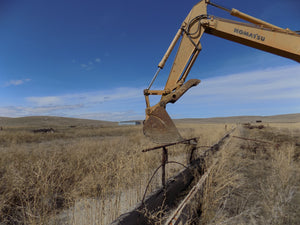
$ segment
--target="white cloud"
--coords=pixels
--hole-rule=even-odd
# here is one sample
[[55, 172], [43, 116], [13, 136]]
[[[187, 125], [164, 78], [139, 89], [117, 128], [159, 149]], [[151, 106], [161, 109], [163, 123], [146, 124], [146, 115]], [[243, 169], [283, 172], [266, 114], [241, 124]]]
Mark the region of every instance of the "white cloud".
[[[250, 115], [262, 115], [284, 113], [294, 113], [299, 111], [300, 103], [300, 65], [287, 67], [273, 68], [262, 70], [204, 79], [197, 87], [191, 88], [175, 105], [169, 104], [168, 109], [171, 115], [176, 115], [177, 117], [202, 117], [213, 116]], [[145, 106], [144, 98], [142, 88], [137, 88], [123, 87], [109, 90], [104, 90], [91, 92], [73, 93], [63, 95], [51, 96], [33, 96], [25, 98], [26, 101], [21, 106], [7, 107], [0, 107], [0, 116], [11, 116], [13, 117], [35, 115], [49, 115], [64, 116], [114, 121], [125, 120], [143, 119]], [[159, 101], [155, 96], [151, 100], [152, 105]]]
[[294, 66], [290, 67], [272, 68], [266, 70], [243, 73], [205, 79], [196, 88], [192, 88], [187, 95], [193, 98], [205, 97], [211, 100], [215, 99], [231, 101], [238, 100], [258, 101], [261, 100], [277, 100], [291, 98], [300, 98], [300, 66]]
[[240, 73], [224, 76], [203, 79], [201, 83], [196, 87], [191, 88], [174, 106], [170, 104], [168, 108], [170, 115], [179, 115], [176, 117], [204, 117], [221, 116], [244, 115], [271, 115], [278, 114], [295, 113], [299, 112], [300, 100], [300, 65], [295, 66], [272, 68], [244, 73]]
[[94, 70], [92, 69], [96, 68], [97, 65], [95, 65], [101, 63], [101, 59], [100, 58], [96, 58], [93, 60], [89, 61], [86, 63], [81, 63], [80, 66], [81, 68], [87, 71]]
[[29, 78], [25, 79], [15, 80], [11, 80], [7, 82], [6, 82], [4, 86], [6, 87], [11, 86], [16, 86], [21, 85], [27, 82], [31, 81], [31, 79], [27, 79]]
[[25, 103], [20, 106], [4, 106], [0, 107], [0, 116], [16, 117], [36, 115], [44, 115], [63, 116], [94, 119], [114, 121], [136, 119], [142, 119], [144, 114], [144, 102], [142, 88], [128, 88], [124, 87], [110, 90], [105, 90], [94, 92], [88, 92], [55, 96], [33, 96], [25, 98]]
[[29, 106], [23, 107], [25, 106], [16, 106], [0, 107], [0, 116], [3, 117], [21, 117], [25, 116], [42, 115], [61, 115], [65, 113], [67, 111], [74, 110], [78, 109], [82, 107], [82, 105], [62, 105], [58, 106], [45, 106], [41, 107]]
[[32, 104], [36, 105], [41, 106], [56, 105], [61, 104], [63, 103], [63, 99], [62, 101], [61, 97], [57, 96], [48, 96], [44, 97], [29, 97], [25, 99]]
[[122, 87], [124, 88], [118, 88], [110, 90], [99, 91], [93, 92], [86, 92], [73, 94], [69, 94], [57, 96], [45, 96], [41, 97], [35, 96], [24, 98], [28, 103], [34, 106], [45, 106], [66, 105], [70, 104], [75, 105], [79, 104], [90, 105], [102, 104], [104, 103], [115, 102], [132, 99], [141, 98], [143, 93], [141, 88], [128, 88]]
[[137, 120], [143, 120], [144, 118], [144, 114], [135, 112], [136, 111], [121, 111], [119, 112], [104, 112], [80, 114], [75, 116], [76, 117], [87, 119], [92, 119], [108, 121], [118, 121]]
[[142, 95], [142, 88], [131, 88], [121, 87], [123, 88], [118, 88], [110, 90], [98, 91], [92, 92], [88, 92], [58, 96], [57, 97], [63, 101], [66, 102], [71, 102], [76, 103], [80, 102], [86, 104], [97, 104], [107, 102], [120, 101], [125, 99], [129, 99], [140, 98]]

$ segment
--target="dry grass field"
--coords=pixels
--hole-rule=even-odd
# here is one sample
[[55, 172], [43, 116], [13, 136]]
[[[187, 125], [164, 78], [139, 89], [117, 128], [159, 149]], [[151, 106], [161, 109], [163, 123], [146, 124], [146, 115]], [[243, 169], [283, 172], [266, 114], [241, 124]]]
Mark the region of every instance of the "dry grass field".
[[[97, 123], [90, 120], [86, 125], [84, 120], [68, 120], [60, 121], [60, 117], [50, 122], [40, 124], [35, 118], [34, 123], [27, 123], [8, 122], [4, 124], [0, 133], [0, 224], [108, 224], [120, 215], [134, 207], [142, 198], [148, 181], [161, 162], [161, 152], [154, 152], [141, 153], [142, 149], [157, 146], [143, 136], [142, 126], [118, 126], [112, 123]], [[246, 129], [239, 125], [234, 135], [276, 143], [280, 143], [280, 147], [271, 145], [231, 138], [214, 159], [207, 160], [207, 165], [214, 165], [205, 190], [204, 199], [199, 200], [202, 210], [202, 216], [192, 223], [199, 224], [252, 224], [290, 224], [300, 220], [298, 212], [300, 203], [299, 190], [299, 148], [295, 145], [300, 135], [300, 124], [278, 124], [268, 124], [265, 129]], [[211, 123], [185, 123], [181, 121], [177, 125], [182, 136], [186, 138], [199, 137], [199, 154], [203, 146], [212, 146], [235, 124]], [[170, 159], [187, 164], [184, 145], [169, 147]], [[169, 178], [183, 168], [169, 164], [167, 172]], [[54, 133], [34, 133], [33, 129], [54, 128]], [[157, 175], [155, 181], [151, 183], [149, 193], [158, 187], [161, 178]]]
[[[49, 123], [49, 117], [46, 123], [39, 126], [36, 117], [32, 125], [27, 118], [25, 126], [19, 123], [6, 124], [0, 132], [0, 146], [1, 150], [0, 167], [0, 224], [107, 224], [134, 206], [141, 200], [148, 181], [156, 168], [161, 164], [161, 152], [141, 153], [143, 149], [156, 145], [145, 138], [142, 132], [142, 126], [133, 126], [121, 127], [114, 124], [78, 125], [74, 126], [74, 121], [62, 123], [58, 117], [55, 123]], [[180, 124], [179, 128], [184, 137], [200, 137], [200, 145], [212, 145], [225, 133], [224, 124], [214, 125], [210, 124], [199, 126], [192, 124]], [[169, 149], [170, 157], [186, 164], [186, 158], [183, 150], [185, 146], [177, 146]], [[54, 133], [33, 133], [34, 129], [50, 127], [54, 129]], [[168, 176], [174, 175], [182, 168], [170, 165], [168, 169]], [[149, 192], [156, 188], [160, 179], [158, 175], [156, 180], [152, 183]]]

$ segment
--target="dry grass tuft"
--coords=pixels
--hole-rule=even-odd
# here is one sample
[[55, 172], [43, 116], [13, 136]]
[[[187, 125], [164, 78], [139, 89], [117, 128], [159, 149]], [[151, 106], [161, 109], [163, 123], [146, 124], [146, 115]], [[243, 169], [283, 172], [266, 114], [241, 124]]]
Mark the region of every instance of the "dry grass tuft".
[[[300, 184], [300, 165], [295, 153], [299, 150], [295, 143], [299, 133], [292, 129], [286, 130], [283, 134], [282, 129], [270, 125], [268, 128], [260, 130], [249, 130], [244, 128], [240, 128], [235, 135], [248, 138], [274, 142], [274, 145], [252, 141], [239, 140], [233, 138], [228, 142], [214, 159], [207, 160], [208, 166], [215, 162], [212, 168], [202, 200], [202, 216], [197, 223], [202, 224], [299, 224], [300, 218], [300, 192], [299, 188]], [[276, 144], [280, 144], [279, 148]]]

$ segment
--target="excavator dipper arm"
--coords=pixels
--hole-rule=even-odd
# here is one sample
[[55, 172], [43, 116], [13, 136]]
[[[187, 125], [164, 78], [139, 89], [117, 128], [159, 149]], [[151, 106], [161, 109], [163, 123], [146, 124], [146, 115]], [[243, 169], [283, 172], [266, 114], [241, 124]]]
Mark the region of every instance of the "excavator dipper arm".
[[[197, 18], [206, 18], [207, 8], [205, 1], [201, 1], [194, 6], [183, 22], [180, 28], [176, 34], [167, 51], [158, 66], [158, 71], [151, 82], [148, 88], [144, 90], [144, 92], [146, 103], [146, 117], [143, 129], [145, 135], [154, 141], [160, 143], [168, 143], [183, 140], [179, 133], [172, 120], [169, 116], [165, 109], [168, 102], [174, 103], [190, 88], [200, 83], [200, 80], [195, 79], [185, 83], [186, 78], [194, 63], [201, 49], [200, 39], [204, 32], [204, 28], [197, 22]], [[180, 38], [181, 38], [180, 44], [167, 80], [164, 90], [150, 90], [151, 87], [158, 73], [164, 66], [169, 56]], [[162, 95], [160, 102], [153, 106], [150, 106], [149, 95]]]

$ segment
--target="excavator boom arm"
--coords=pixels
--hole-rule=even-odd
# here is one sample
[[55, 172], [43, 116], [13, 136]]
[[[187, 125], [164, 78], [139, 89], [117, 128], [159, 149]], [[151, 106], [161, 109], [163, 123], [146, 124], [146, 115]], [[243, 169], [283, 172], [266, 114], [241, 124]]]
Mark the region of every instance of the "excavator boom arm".
[[258, 49], [300, 62], [300, 37], [297, 33], [282, 29], [279, 30], [267, 28], [263, 26], [254, 25], [246, 23], [242, 23], [226, 19], [218, 18], [211, 17], [210, 19], [206, 19], [201, 21], [201, 25], [205, 28], [205, 33], [213, 35], [251, 47]]

